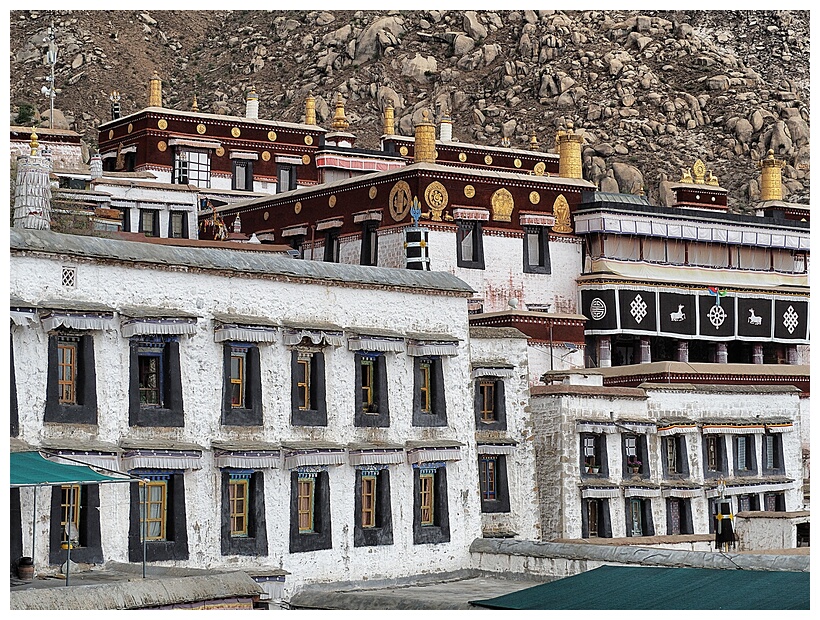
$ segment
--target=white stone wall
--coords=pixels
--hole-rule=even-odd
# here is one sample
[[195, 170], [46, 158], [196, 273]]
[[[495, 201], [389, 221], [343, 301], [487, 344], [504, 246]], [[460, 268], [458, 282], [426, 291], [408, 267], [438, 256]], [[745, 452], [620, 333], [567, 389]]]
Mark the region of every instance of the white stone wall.
[[[60, 142], [51, 142], [40, 135], [38, 140], [42, 154], [42, 149], [48, 149], [51, 153], [51, 158], [55, 169], [71, 169], [75, 170], [83, 168], [85, 164], [82, 154], [82, 148], [80, 144], [68, 144]], [[10, 141], [11, 149], [12, 161], [16, 161], [18, 157], [31, 155], [31, 150], [30, 141]]]
[[577, 344], [575, 348], [565, 347], [563, 342], [553, 342], [551, 347], [549, 342], [531, 340], [529, 346], [530, 381], [530, 385], [542, 385], [541, 377], [546, 373], [552, 370], [564, 370], [584, 368], [584, 347]]
[[[786, 476], [796, 480], [784, 492], [787, 512], [802, 509], [802, 467], [797, 393], [746, 393], [689, 390], [672, 385], [662, 389], [646, 389], [647, 400], [618, 396], [569, 394], [532, 396], [531, 403], [538, 461], [536, 466], [539, 484], [543, 533], [544, 538], [581, 538], [580, 437], [575, 421], [658, 420], [664, 418], [685, 417], [696, 421], [706, 418], [746, 419], [752, 422], [757, 418], [791, 417], [795, 422], [792, 430], [781, 435]], [[690, 476], [687, 480], [700, 485], [704, 484], [703, 457], [703, 435], [698, 432], [686, 434]], [[622, 429], [606, 435], [609, 480], [619, 484], [622, 480]], [[650, 433], [647, 437], [651, 483], [659, 484], [664, 480], [660, 437]], [[625, 499], [621, 496], [608, 499], [613, 537], [626, 536]], [[690, 499], [694, 533], [709, 533], [708, 501], [705, 496]], [[666, 534], [666, 503], [663, 497], [652, 497], [651, 503], [656, 535]], [[733, 476], [733, 443], [730, 435], [725, 435], [729, 478]], [[761, 471], [762, 439], [756, 435], [754, 448], [759, 473]], [[764, 506], [762, 493], [759, 493], [760, 508]], [[738, 502], [736, 497], [732, 503], [737, 512]], [[726, 495], [733, 495], [730, 486]]]
[[[288, 589], [306, 581], [358, 580], [461, 569], [469, 564], [468, 544], [481, 534], [481, 513], [476, 488], [478, 479], [465, 298], [419, 293], [278, 281], [253, 277], [227, 277], [175, 269], [161, 270], [68, 259], [12, 256], [10, 294], [27, 300], [62, 299], [94, 302], [112, 307], [151, 306], [199, 314], [197, 333], [180, 337], [182, 383], [185, 417], [185, 428], [133, 428], [128, 425], [129, 344], [117, 331], [94, 333], [99, 426], [43, 425], [46, 385], [47, 336], [39, 325], [12, 328], [18, 395], [21, 439], [37, 446], [47, 436], [117, 443], [124, 438], [164, 438], [203, 445], [202, 469], [185, 472], [185, 487], [190, 566], [208, 567], [229, 564], [239, 567], [280, 566], [289, 572]], [[329, 467], [333, 549], [295, 554], [288, 553], [290, 473], [280, 469], [264, 470], [269, 554], [266, 558], [220, 555], [219, 477], [208, 448], [211, 441], [249, 439], [265, 441], [323, 440], [342, 444], [383, 440], [393, 443], [439, 438], [465, 443], [461, 460], [447, 464], [450, 543], [413, 545], [413, 472], [409, 464], [390, 465], [394, 545], [357, 548], [353, 546], [354, 468], [348, 465]], [[354, 428], [354, 353], [345, 346], [326, 349], [328, 427], [295, 427], [290, 425], [290, 353], [283, 343], [260, 344], [264, 427], [243, 429], [220, 426], [222, 387], [222, 344], [214, 342], [212, 313], [235, 313], [297, 323], [327, 322], [348, 328], [448, 334], [460, 339], [459, 356], [444, 358], [448, 427], [422, 428], [411, 426], [413, 359], [404, 353], [387, 353], [391, 427], [375, 429]], [[101, 488], [103, 551], [107, 560], [127, 561], [128, 485], [112, 485]], [[38, 506], [36, 559], [41, 566], [46, 558], [49, 502], [42, 492]], [[62, 264], [77, 266], [77, 288], [64, 290], [60, 281]], [[30, 508], [24, 498], [24, 550], [30, 545]]]
[[506, 457], [510, 513], [482, 513], [482, 526], [488, 530], [501, 526], [516, 532], [520, 539], [531, 540], [539, 538], [540, 532], [537, 497], [532, 491], [535, 485], [535, 454], [529, 410], [529, 376], [526, 338], [486, 338], [470, 337], [470, 356], [474, 366], [502, 359], [514, 366], [514, 377], [504, 378], [507, 430], [491, 432], [499, 437], [512, 439], [517, 442], [515, 453]]
[[738, 551], [753, 551], [765, 549], [792, 549], [797, 548], [797, 524], [810, 522], [808, 515], [797, 517], [769, 516], [757, 516], [752, 513], [745, 513], [744, 516], [736, 516], [735, 522], [736, 526], [735, 531], [739, 538], [738, 545]]
[[127, 204], [130, 208], [129, 214], [131, 231], [139, 231], [140, 217], [140, 209], [149, 209], [159, 211], [159, 237], [168, 238], [170, 210], [187, 212], [189, 238], [198, 239], [198, 194], [187, 189], [187, 186], [171, 185], [167, 188], [161, 188], [142, 186], [138, 184], [131, 186], [125, 186], [117, 184], [106, 184], [104, 178], [94, 182], [94, 190], [111, 194], [115, 208]]

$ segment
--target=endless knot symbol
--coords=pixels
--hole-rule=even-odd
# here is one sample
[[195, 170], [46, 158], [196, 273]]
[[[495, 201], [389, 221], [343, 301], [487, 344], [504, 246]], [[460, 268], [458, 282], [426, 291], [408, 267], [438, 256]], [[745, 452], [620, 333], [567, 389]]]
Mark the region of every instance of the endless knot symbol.
[[787, 329], [790, 335], [792, 334], [798, 325], [799, 321], [799, 315], [795, 311], [791, 305], [790, 305], [786, 311], [783, 316], [783, 324]]
[[603, 318], [606, 314], [607, 309], [605, 304], [600, 298], [596, 298], [591, 301], [590, 307], [590, 313], [593, 320], [599, 320]]
[[630, 305], [630, 311], [637, 323], [640, 323], [647, 313], [647, 304], [642, 299], [641, 295], [639, 293], [633, 300]]
[[726, 318], [726, 314], [722, 307], [715, 305], [709, 310], [708, 317], [713, 326], [717, 329], [721, 327]]

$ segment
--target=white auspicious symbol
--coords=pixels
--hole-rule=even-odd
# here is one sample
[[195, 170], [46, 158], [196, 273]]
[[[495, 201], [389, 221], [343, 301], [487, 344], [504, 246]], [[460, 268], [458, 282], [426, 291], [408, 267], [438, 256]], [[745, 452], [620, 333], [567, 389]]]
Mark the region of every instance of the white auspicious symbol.
[[787, 329], [790, 334], [792, 334], [798, 325], [799, 321], [799, 315], [795, 312], [794, 307], [790, 305], [786, 311], [783, 316], [783, 324]]
[[647, 313], [647, 304], [643, 300], [640, 294], [637, 294], [633, 300], [630, 305], [630, 312], [633, 317], [639, 325]]
[[592, 319], [597, 321], [601, 319], [605, 316], [607, 311], [606, 304], [599, 298], [594, 298], [590, 305], [590, 311]]
[[748, 323], [751, 325], [757, 325], [757, 326], [761, 325], [762, 317], [755, 315], [753, 307], [749, 309], [750, 315], [748, 318]]
[[715, 305], [709, 310], [708, 317], [713, 326], [717, 329], [721, 327], [725, 320], [726, 314], [722, 307]]
[[681, 322], [685, 320], [686, 316], [683, 311], [684, 305], [678, 305], [678, 311], [670, 313], [670, 320], [673, 322]]

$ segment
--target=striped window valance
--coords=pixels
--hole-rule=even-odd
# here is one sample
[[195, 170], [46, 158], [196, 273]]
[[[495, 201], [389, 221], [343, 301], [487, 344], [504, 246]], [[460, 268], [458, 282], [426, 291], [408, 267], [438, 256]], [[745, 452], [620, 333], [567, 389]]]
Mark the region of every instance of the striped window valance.
[[606, 434], [612, 434], [618, 432], [617, 428], [613, 423], [590, 421], [576, 421], [576, 428], [577, 432], [585, 433]]
[[400, 337], [372, 336], [368, 335], [358, 335], [348, 337], [348, 349], [352, 351], [357, 351], [396, 352], [404, 352], [406, 347], [404, 339]]
[[700, 488], [664, 488], [661, 493], [662, 497], [667, 498], [669, 497], [674, 498], [692, 498], [703, 497], [704, 493], [704, 490]]
[[123, 470], [128, 471], [141, 468], [152, 469], [201, 469], [201, 450], [163, 450], [137, 449], [124, 452], [121, 461]]
[[694, 424], [689, 425], [674, 425], [657, 427], [657, 436], [666, 436], [678, 434], [697, 433], [698, 427]]
[[226, 324], [218, 323], [214, 329], [214, 336], [215, 342], [233, 341], [274, 343], [278, 334], [278, 328], [271, 326], [236, 324]]
[[588, 487], [581, 489], [581, 497], [585, 499], [590, 498], [616, 498], [621, 496], [621, 492], [619, 488], [615, 487]]
[[766, 430], [770, 433], [776, 433], [793, 432], [794, 428], [793, 424], [789, 423], [782, 424], [766, 424], [765, 426]]
[[461, 451], [459, 446], [453, 446], [449, 447], [425, 447], [409, 449], [407, 452], [407, 462], [411, 464], [417, 464], [432, 461], [457, 461], [461, 459]]
[[458, 341], [415, 340], [409, 340], [407, 347], [407, 355], [419, 357], [425, 356], [458, 356]]
[[487, 454], [510, 455], [515, 453], [516, 444], [510, 443], [479, 443], [477, 446], [477, 454]]
[[630, 487], [628, 486], [624, 488], [623, 493], [624, 497], [661, 497], [661, 490], [658, 488], [636, 487]]
[[109, 452], [73, 450], [60, 449], [52, 451], [56, 454], [48, 454], [48, 459], [53, 462], [61, 464], [72, 465], [78, 465], [83, 464], [98, 467], [115, 471], [119, 471], [118, 454]]
[[404, 448], [389, 449], [366, 449], [350, 450], [348, 454], [349, 463], [353, 466], [357, 466], [387, 464], [399, 464], [404, 462]]
[[306, 466], [315, 466], [338, 465], [344, 464], [346, 455], [344, 449], [317, 449], [313, 450], [288, 450], [285, 452], [284, 465], [284, 469], [294, 469]]
[[[751, 484], [732, 486], [725, 486], [724, 495], [738, 495], [762, 493], [769, 492], [784, 491], [793, 488], [793, 482], [779, 482], [777, 483], [771, 483]], [[717, 487], [706, 491], [706, 498], [712, 498], [717, 497], [721, 494]]]
[[766, 429], [763, 425], [704, 425], [702, 429], [704, 434], [764, 434]]
[[197, 319], [193, 317], [180, 317], [178, 318], [169, 317], [165, 318], [131, 318], [123, 319], [121, 327], [123, 337], [128, 338], [137, 335], [187, 335], [194, 334], [197, 329]]
[[313, 345], [320, 345], [341, 346], [343, 343], [343, 331], [320, 330], [314, 329], [285, 328], [283, 335], [283, 341], [285, 345], [292, 346], [300, 344], [304, 338], [308, 338]]
[[79, 330], [109, 330], [114, 329], [113, 312], [82, 312], [60, 311], [50, 311], [42, 317], [42, 323], [44, 331], [50, 331], [62, 327]]
[[214, 455], [215, 464], [217, 468], [261, 469], [264, 468], [279, 468], [281, 461], [281, 452], [277, 450], [215, 450]]
[[27, 326], [36, 323], [38, 319], [35, 309], [22, 309], [18, 308], [10, 310], [10, 318], [12, 323], [18, 326]]
[[514, 375], [514, 368], [506, 367], [477, 366], [472, 369], [471, 378], [474, 379], [480, 377], [512, 378]]
[[631, 421], [629, 422], [617, 422], [618, 426], [622, 431], [626, 430], [636, 434], [653, 434], [657, 432], [657, 425], [653, 422], [637, 422]]

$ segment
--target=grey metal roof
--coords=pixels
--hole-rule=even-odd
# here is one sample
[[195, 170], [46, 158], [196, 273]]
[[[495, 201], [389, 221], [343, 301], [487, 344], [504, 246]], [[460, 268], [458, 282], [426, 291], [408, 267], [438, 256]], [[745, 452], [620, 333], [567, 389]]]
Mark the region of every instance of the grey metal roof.
[[318, 132], [328, 131], [320, 126], [282, 121], [276, 121], [258, 118], [249, 118], [245, 116], [225, 115], [174, 109], [162, 107], [147, 107], [128, 115], [98, 125], [100, 130], [129, 118], [134, 118], [147, 113], [153, 113], [164, 114], [168, 116], [177, 116], [208, 120], [231, 122], [237, 124], [267, 126], [275, 128], [282, 128]]
[[11, 252], [28, 251], [70, 255], [114, 261], [137, 262], [166, 266], [181, 266], [205, 269], [331, 282], [416, 289], [427, 292], [450, 291], [467, 295], [475, 292], [467, 283], [449, 273], [428, 271], [365, 266], [302, 260], [250, 250], [172, 246], [97, 237], [72, 235], [41, 230], [10, 229], [9, 239]]
[[627, 204], [636, 204], [651, 205], [646, 197], [646, 196], [631, 194], [608, 192], [603, 192], [595, 191], [593, 200], [596, 202], [603, 202]]

